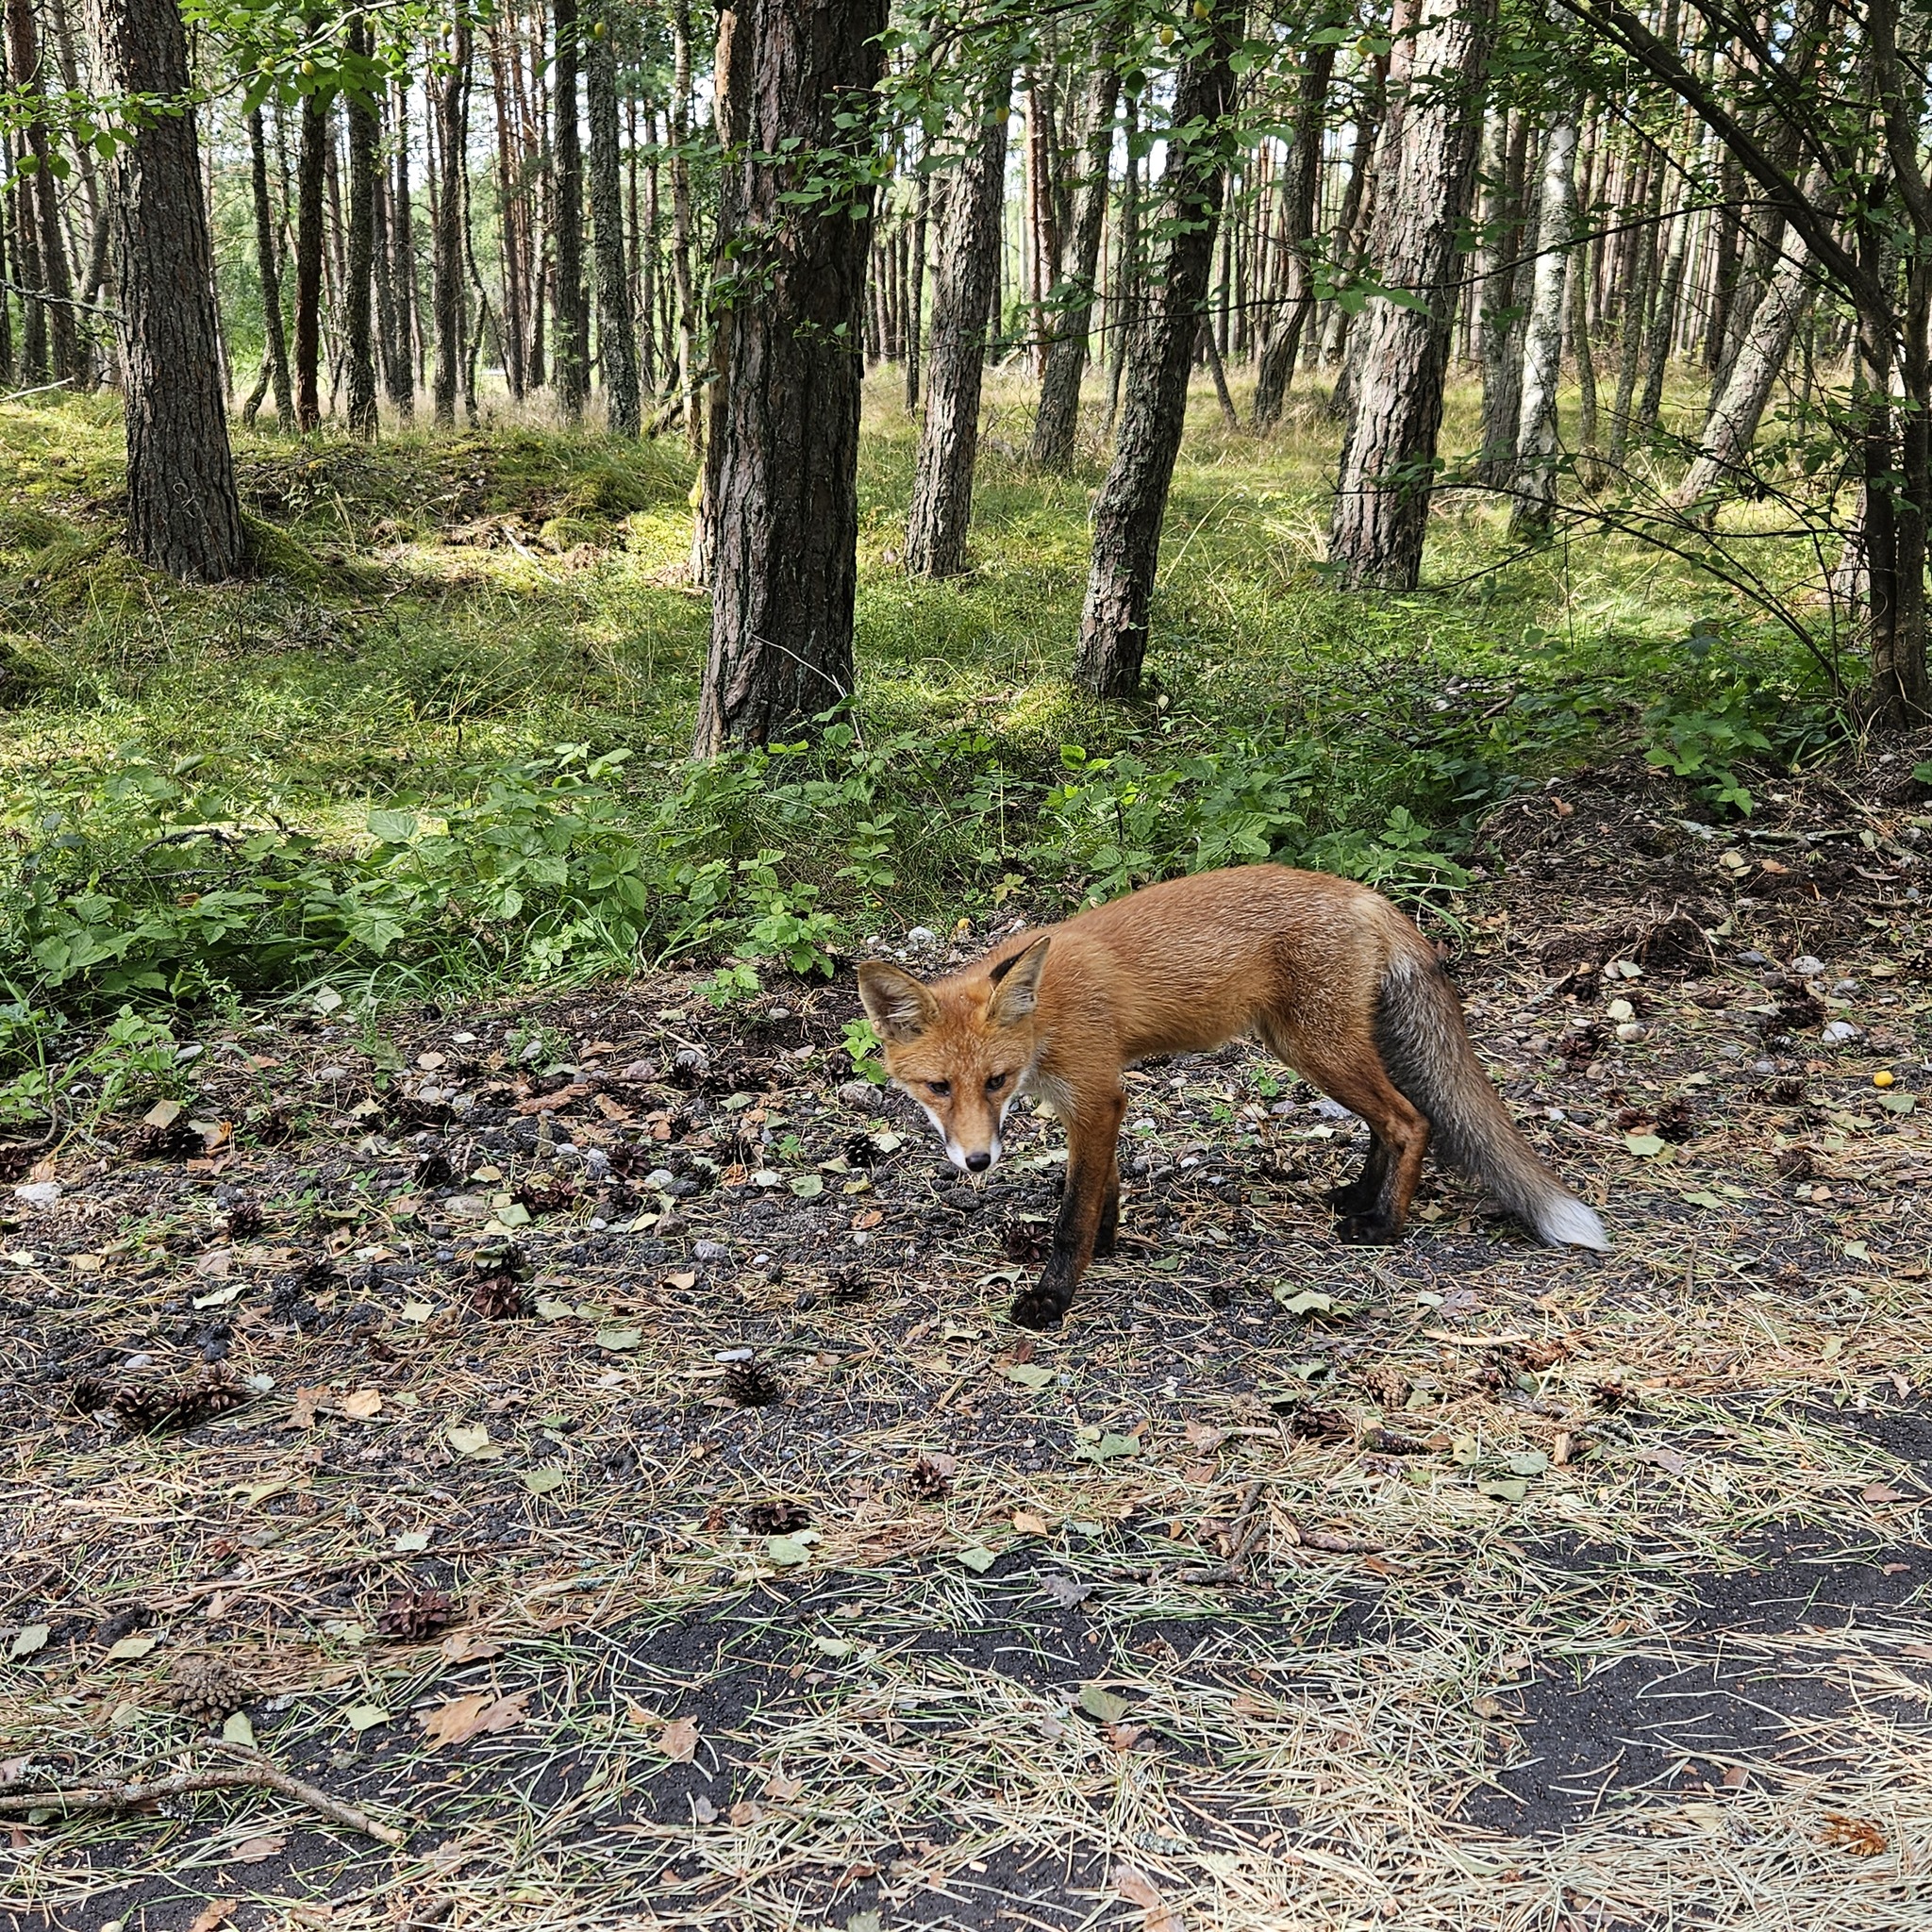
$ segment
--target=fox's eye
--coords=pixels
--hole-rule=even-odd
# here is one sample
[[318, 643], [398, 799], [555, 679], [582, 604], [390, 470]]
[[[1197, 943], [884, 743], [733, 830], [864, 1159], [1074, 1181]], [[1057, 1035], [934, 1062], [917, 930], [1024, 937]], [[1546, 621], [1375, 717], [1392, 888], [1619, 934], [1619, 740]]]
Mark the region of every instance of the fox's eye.
[[999, 1073], [989, 1077], [986, 1082], [986, 1091], [991, 1094], [999, 1092], [1008, 1082], [1010, 1075], [1005, 1073]]
[[950, 1082], [943, 1080], [927, 1082], [928, 1090], [936, 1098], [943, 1098], [949, 1096], [951, 1090]]

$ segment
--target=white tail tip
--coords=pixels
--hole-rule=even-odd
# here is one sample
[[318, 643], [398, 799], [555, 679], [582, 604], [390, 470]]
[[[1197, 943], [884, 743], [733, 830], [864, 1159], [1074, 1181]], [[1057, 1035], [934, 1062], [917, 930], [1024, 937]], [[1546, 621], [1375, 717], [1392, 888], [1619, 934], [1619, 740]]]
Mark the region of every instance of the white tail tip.
[[1549, 1244], [1567, 1244], [1606, 1252], [1611, 1243], [1598, 1216], [1582, 1202], [1567, 1194], [1549, 1202], [1539, 1210], [1536, 1225], [1540, 1236]]

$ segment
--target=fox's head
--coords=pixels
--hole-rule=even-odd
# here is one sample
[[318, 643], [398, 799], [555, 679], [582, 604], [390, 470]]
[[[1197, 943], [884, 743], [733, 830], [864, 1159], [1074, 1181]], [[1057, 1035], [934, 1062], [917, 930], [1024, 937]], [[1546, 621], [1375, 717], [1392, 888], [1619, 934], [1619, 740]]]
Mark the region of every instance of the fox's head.
[[1042, 937], [1022, 952], [997, 964], [984, 976], [975, 974], [928, 986], [897, 966], [876, 960], [859, 965], [857, 975], [864, 1008], [882, 1042], [886, 1068], [894, 1081], [920, 1104], [943, 1140], [948, 1158], [964, 1172], [984, 1173], [1003, 1152], [999, 1129], [1038, 1055], [1035, 1011], [1050, 939]]

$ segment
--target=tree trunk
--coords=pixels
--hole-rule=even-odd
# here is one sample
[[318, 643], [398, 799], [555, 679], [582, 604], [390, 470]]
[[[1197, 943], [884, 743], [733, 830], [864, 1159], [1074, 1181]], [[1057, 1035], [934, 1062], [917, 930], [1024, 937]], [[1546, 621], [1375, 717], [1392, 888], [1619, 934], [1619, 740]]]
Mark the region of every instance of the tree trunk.
[[[376, 114], [368, 96], [352, 88], [346, 98], [349, 177], [344, 316], [347, 361], [347, 421], [351, 434], [374, 438], [378, 428], [373, 306], [375, 183], [379, 129]], [[358, 15], [348, 25], [348, 46], [351, 55], [366, 61], [374, 51], [368, 24]]]
[[933, 308], [926, 404], [913, 484], [905, 555], [907, 572], [913, 576], [946, 577], [965, 571], [985, 354], [1000, 250], [1012, 64], [1002, 59], [989, 75], [982, 99], [979, 137], [949, 188]]
[[743, 307], [732, 307], [728, 284], [713, 312], [720, 385], [704, 487], [713, 536], [713, 625], [694, 745], [699, 756], [713, 756], [731, 743], [763, 743], [827, 710], [852, 694], [858, 522], [857, 476], [865, 272], [871, 235], [871, 190], [856, 186], [840, 201], [791, 199], [801, 178], [829, 163], [860, 181], [873, 146], [871, 95], [881, 78], [887, 0], [741, 0], [734, 32], [721, 45], [718, 91], [725, 158], [719, 200], [719, 252], [735, 262]]
[[467, 12], [458, 7], [455, 18], [450, 65], [436, 92], [437, 143], [441, 161], [441, 176], [432, 208], [433, 232], [432, 297], [435, 324], [436, 367], [433, 393], [435, 421], [439, 426], [454, 427], [465, 347], [463, 318], [463, 205], [460, 178], [467, 143], [467, 90], [472, 56], [472, 29]]
[[1478, 281], [1480, 318], [1477, 329], [1482, 375], [1482, 430], [1476, 475], [1485, 485], [1503, 489], [1513, 481], [1522, 403], [1522, 310], [1517, 294], [1527, 279], [1521, 258], [1526, 234], [1525, 182], [1528, 119], [1519, 111], [1514, 117], [1499, 109], [1493, 123], [1492, 176]]
[[1088, 108], [1085, 168], [1074, 225], [1073, 273], [1058, 280], [1049, 295], [1046, 358], [1030, 454], [1031, 463], [1044, 471], [1064, 472], [1071, 467], [1076, 437], [1081, 389], [1088, 359], [1100, 246], [1110, 189], [1109, 171], [1120, 82], [1117, 56], [1124, 29], [1124, 16], [1118, 9], [1106, 16], [1093, 49], [1094, 65]]
[[1094, 508], [1092, 549], [1074, 681], [1098, 697], [1129, 702], [1139, 695], [1164, 513], [1184, 425], [1191, 368], [1204, 315], [1225, 180], [1223, 123], [1234, 102], [1233, 53], [1241, 29], [1242, 0], [1217, 0], [1187, 29], [1192, 42], [1178, 74], [1162, 184], [1170, 217], [1171, 235], [1163, 262], [1148, 293], [1145, 320], [1135, 329], [1129, 352], [1125, 401], [1116, 455]]
[[926, 275], [927, 232], [930, 208], [931, 177], [922, 170], [919, 180], [908, 275], [906, 358], [906, 399], [908, 415], [917, 410], [921, 399], [922, 358], [922, 333], [924, 326], [924, 296]]
[[1439, 431], [1454, 304], [1447, 291], [1454, 274], [1456, 234], [1465, 208], [1474, 154], [1478, 99], [1491, 17], [1488, 0], [1470, 0], [1439, 17], [1419, 17], [1420, 0], [1398, 0], [1382, 142], [1383, 175], [1378, 184], [1369, 258], [1382, 285], [1409, 291], [1424, 308], [1372, 298], [1359, 320], [1349, 421], [1330, 535], [1330, 553], [1345, 584], [1411, 591], [1419, 579]]
[[696, 311], [692, 271], [693, 220], [688, 152], [691, 136], [691, 76], [690, 0], [674, 0], [672, 14], [674, 67], [671, 104], [671, 176], [673, 209], [673, 284], [677, 308], [677, 358], [680, 390], [684, 398], [689, 446], [695, 458], [703, 455], [703, 425], [697, 395]]
[[[1794, 252], [1781, 259], [1755, 308], [1741, 344], [1733, 356], [1724, 384], [1707, 419], [1699, 449], [1673, 500], [1708, 525], [1714, 520], [1722, 486], [1743, 471], [1760, 421], [1794, 338], [1813, 302], [1816, 291], [1809, 257], [1795, 236], [1787, 242]], [[1815, 175], [1807, 192], [1821, 199], [1824, 184]]]
[[1112, 438], [1119, 413], [1121, 390], [1136, 315], [1144, 297], [1140, 229], [1140, 170], [1137, 151], [1140, 113], [1139, 86], [1128, 89], [1124, 110], [1125, 158], [1122, 189], [1114, 292], [1109, 298], [1107, 318], [1108, 330], [1112, 339], [1108, 359], [1108, 399], [1104, 421], [1104, 435]]
[[1278, 424], [1314, 299], [1307, 252], [1313, 237], [1324, 116], [1336, 54], [1333, 42], [1309, 49], [1302, 73], [1281, 194], [1277, 253], [1279, 289], [1273, 312], [1268, 319], [1257, 367], [1252, 423], [1258, 433]]
[[556, 332], [552, 357], [554, 378], [567, 422], [579, 422], [589, 391], [588, 313], [583, 269], [583, 173], [578, 119], [578, 75], [580, 33], [577, 0], [553, 0], [555, 32], [553, 108], [556, 187], [555, 231], [557, 276]]
[[1681, 187], [1669, 228], [1666, 258], [1644, 344], [1644, 375], [1636, 414], [1636, 428], [1640, 437], [1649, 437], [1658, 426], [1663, 391], [1677, 321], [1677, 308], [1683, 286], [1690, 232], [1688, 187]]
[[1557, 398], [1564, 334], [1567, 275], [1576, 219], [1574, 167], [1579, 126], [1574, 107], [1557, 108], [1545, 134], [1530, 307], [1525, 327], [1512, 530], [1531, 535], [1548, 532], [1555, 509], [1559, 437]]
[[95, 25], [101, 85], [115, 96], [134, 94], [185, 105], [139, 125], [114, 151], [112, 191], [120, 348], [125, 396], [129, 545], [142, 559], [187, 580], [214, 581], [236, 575], [244, 565], [243, 533], [216, 355], [210, 249], [192, 112], [185, 104], [191, 82], [186, 39], [175, 0], [97, 0]]
[[586, 57], [591, 159], [591, 192], [597, 275], [600, 368], [607, 399], [608, 427], [615, 435], [636, 437], [641, 431], [641, 403], [636, 332], [624, 238], [615, 51], [610, 33], [610, 11], [602, 0], [595, 0]]
[[[24, 130], [25, 145], [35, 163], [35, 173], [22, 184], [22, 213], [34, 223], [39, 274], [35, 287], [42, 295], [54, 382], [81, 386], [85, 379], [85, 358], [75, 320], [71, 274], [59, 217], [60, 188], [52, 170], [53, 148], [47, 125], [35, 106], [28, 110]], [[40, 48], [32, 0], [6, 0], [6, 18], [11, 76], [24, 103], [38, 103], [42, 92]]]
[[265, 345], [276, 408], [277, 428], [285, 435], [295, 431], [295, 420], [285, 327], [281, 306], [280, 254], [269, 187], [265, 136], [259, 108], [248, 115], [253, 194], [259, 276], [261, 285]]
[[416, 278], [412, 221], [408, 107], [408, 90], [406, 75], [398, 88], [394, 119], [396, 151], [391, 199], [390, 242], [392, 250], [393, 342], [386, 356], [385, 382], [390, 400], [406, 422], [412, 417], [415, 387]]
[[318, 429], [321, 412], [319, 384], [324, 246], [325, 150], [329, 140], [328, 113], [330, 95], [324, 90], [303, 96], [297, 170], [297, 210], [295, 252], [296, 291], [294, 322], [295, 399], [297, 428], [304, 434]]

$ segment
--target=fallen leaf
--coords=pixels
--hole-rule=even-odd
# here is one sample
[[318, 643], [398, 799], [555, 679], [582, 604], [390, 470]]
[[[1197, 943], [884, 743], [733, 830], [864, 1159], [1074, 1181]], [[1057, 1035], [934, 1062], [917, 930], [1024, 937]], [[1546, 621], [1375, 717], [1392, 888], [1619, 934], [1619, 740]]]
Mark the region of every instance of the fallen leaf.
[[1012, 1526], [1022, 1534], [1036, 1535], [1046, 1535], [1049, 1531], [1049, 1524], [1045, 1517], [1036, 1512], [1025, 1510], [1015, 1511], [1012, 1520]]
[[239, 1907], [240, 1901], [235, 1899], [217, 1899], [209, 1901], [189, 1924], [186, 1932], [212, 1932], [228, 1922]]
[[49, 1640], [50, 1626], [44, 1624], [24, 1626], [16, 1633], [9, 1650], [9, 1658], [16, 1659], [28, 1656], [43, 1648]]
[[983, 1574], [991, 1568], [996, 1560], [995, 1554], [982, 1546], [972, 1546], [956, 1552], [958, 1558], [963, 1565], [975, 1574]]
[[235, 1848], [228, 1856], [229, 1861], [242, 1864], [264, 1862], [279, 1854], [287, 1842], [287, 1833], [268, 1833], [248, 1839]]
[[1860, 1493], [1862, 1501], [1873, 1504], [1890, 1504], [1907, 1501], [1907, 1494], [1887, 1485], [1874, 1483], [1863, 1489]]
[[788, 1802], [800, 1796], [805, 1789], [804, 1782], [776, 1770], [768, 1775], [764, 1788], [764, 1796], [777, 1803]]
[[479, 1634], [469, 1632], [455, 1632], [443, 1638], [439, 1651], [445, 1660], [457, 1663], [483, 1660], [501, 1655], [503, 1646]]
[[225, 1741], [252, 1748], [258, 1743], [252, 1724], [246, 1713], [238, 1711], [230, 1714], [223, 1724], [221, 1735]]
[[809, 1545], [795, 1536], [773, 1536], [766, 1540], [765, 1550], [767, 1560], [783, 1567], [795, 1567], [809, 1560]]
[[703, 1825], [715, 1822], [719, 1814], [715, 1806], [706, 1797], [701, 1795], [692, 1800], [692, 1811], [695, 1821]]
[[1176, 1911], [1163, 1903], [1158, 1892], [1150, 1880], [1137, 1869], [1123, 1863], [1115, 1867], [1112, 1876], [1115, 1890], [1130, 1903], [1141, 1907], [1144, 1912], [1143, 1932], [1182, 1932], [1184, 1922]]
[[343, 1397], [338, 1406], [342, 1414], [357, 1420], [371, 1420], [381, 1411], [384, 1397], [376, 1389], [362, 1389]]
[[503, 1697], [493, 1697], [488, 1692], [475, 1693], [450, 1701], [420, 1719], [433, 1750], [462, 1743], [480, 1734], [504, 1731], [517, 1727], [525, 1721], [530, 1691], [526, 1690]]
[[1040, 1590], [1062, 1608], [1073, 1608], [1084, 1602], [1092, 1592], [1094, 1586], [1061, 1574], [1050, 1573], [1039, 1576], [1037, 1580]]
[[1055, 1372], [1041, 1365], [1024, 1363], [1015, 1363], [1005, 1366], [1002, 1372], [1006, 1378], [1027, 1389], [1038, 1391], [1051, 1386], [1056, 1379]]
[[666, 1723], [659, 1735], [658, 1747], [665, 1757], [675, 1762], [689, 1762], [693, 1759], [699, 1740], [699, 1733], [694, 1722], [690, 1717], [680, 1717]]
[[675, 1271], [666, 1275], [666, 1280], [669, 1285], [679, 1290], [689, 1290], [694, 1286], [697, 1278], [693, 1271]]
[[727, 1814], [728, 1822], [735, 1827], [741, 1829], [761, 1820], [764, 1815], [763, 1807], [756, 1800], [742, 1799], [733, 1804]]
[[1091, 1442], [1075, 1442], [1073, 1451], [1074, 1457], [1098, 1463], [1121, 1457], [1139, 1455], [1141, 1445], [1134, 1437], [1108, 1432], [1099, 1436], [1098, 1440]]
[[390, 1720], [391, 1713], [382, 1707], [371, 1703], [350, 1707], [344, 1713], [344, 1719], [351, 1729], [358, 1734]]
[[1889, 1840], [1884, 1831], [1874, 1822], [1840, 1813], [1826, 1813], [1821, 1839], [1825, 1844], [1844, 1849], [1859, 1857], [1874, 1857], [1889, 1849]]
[[1214, 1450], [1226, 1441], [1228, 1433], [1225, 1429], [1197, 1422], [1191, 1422], [1186, 1425], [1185, 1437], [1190, 1445], [1204, 1455]]
[[157, 1647], [159, 1638], [151, 1636], [129, 1636], [123, 1638], [110, 1646], [106, 1655], [107, 1660], [135, 1660], [145, 1657]]
[[[467, 1425], [450, 1424], [445, 1430], [445, 1437], [451, 1447], [461, 1455], [472, 1457], [484, 1457], [491, 1449], [490, 1431], [485, 1424]], [[499, 1447], [494, 1453], [500, 1456], [502, 1452]]]
[[624, 1352], [637, 1348], [644, 1338], [640, 1328], [607, 1327], [598, 1331], [595, 1340], [599, 1347], [611, 1352]]
[[562, 1468], [553, 1465], [533, 1469], [525, 1473], [525, 1479], [526, 1489], [531, 1494], [541, 1495], [560, 1488], [566, 1480], [566, 1473]]
[[1125, 1700], [1094, 1683], [1082, 1686], [1077, 1701], [1079, 1707], [1089, 1715], [1107, 1724], [1118, 1724], [1126, 1714], [1130, 1707]]
[[1285, 1312], [1294, 1315], [1300, 1315], [1331, 1311], [1334, 1306], [1332, 1297], [1318, 1291], [1308, 1290], [1296, 1292], [1287, 1292], [1284, 1285], [1274, 1290], [1274, 1297]]

